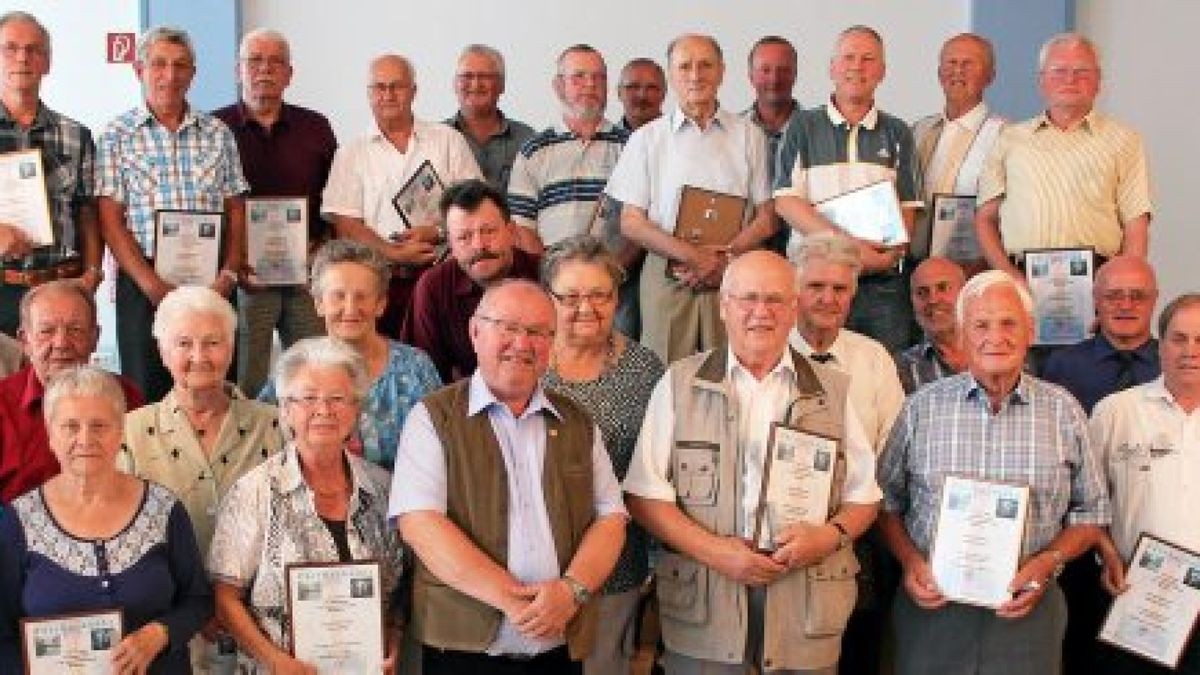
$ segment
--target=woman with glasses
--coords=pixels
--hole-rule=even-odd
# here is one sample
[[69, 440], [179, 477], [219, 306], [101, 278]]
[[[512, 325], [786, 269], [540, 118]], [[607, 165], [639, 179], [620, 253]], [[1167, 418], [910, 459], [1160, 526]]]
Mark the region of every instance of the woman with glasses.
[[[324, 245], [317, 253], [312, 264], [311, 289], [317, 312], [324, 320], [327, 334], [346, 342], [364, 359], [369, 385], [361, 404], [357, 434], [350, 449], [374, 463], [391, 471], [402, 426], [413, 404], [441, 385], [441, 380], [432, 362], [424, 352], [402, 343], [390, 340], [378, 332], [376, 321], [383, 315], [388, 301], [387, 290], [390, 273], [387, 261], [375, 250], [361, 243], [337, 238]], [[260, 400], [275, 402], [276, 388], [272, 381], [260, 394]]]
[[286, 567], [292, 563], [379, 560], [389, 649], [394, 653], [396, 623], [390, 600], [402, 572], [402, 555], [397, 533], [386, 521], [389, 474], [346, 450], [346, 440], [352, 436], [370, 380], [363, 357], [343, 341], [327, 337], [299, 340], [280, 357], [274, 378], [281, 398], [280, 419], [289, 441], [285, 448], [239, 479], [221, 504], [207, 565], [216, 587], [217, 615], [239, 645], [239, 673], [315, 673], [289, 655], [289, 616], [286, 598]]
[[[617, 305], [617, 289], [625, 275], [614, 258], [595, 237], [583, 235], [567, 238], [549, 249], [542, 263], [542, 282], [556, 302], [556, 330], [549, 369], [544, 378], [546, 386], [575, 399], [591, 414], [601, 432], [618, 480], [625, 478], [652, 389], [664, 373], [663, 363], [653, 352], [614, 330], [613, 323]], [[591, 656], [584, 663], [587, 675], [605, 675], [629, 672], [635, 616], [641, 588], [648, 576], [648, 539], [645, 531], [630, 520], [624, 548], [600, 598], [600, 630]]]

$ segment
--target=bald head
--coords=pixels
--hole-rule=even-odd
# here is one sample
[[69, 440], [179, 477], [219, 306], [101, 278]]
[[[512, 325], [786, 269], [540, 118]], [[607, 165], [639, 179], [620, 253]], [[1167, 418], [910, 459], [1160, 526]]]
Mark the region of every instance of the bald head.
[[1100, 331], [1111, 344], [1119, 349], [1135, 349], [1150, 339], [1152, 321], [1158, 293], [1154, 270], [1144, 259], [1134, 256], [1116, 256], [1100, 267], [1097, 273], [1094, 286], [1094, 296]]
[[727, 267], [721, 285], [720, 314], [725, 325], [730, 347], [739, 362], [759, 376], [761, 371], [773, 368], [786, 350], [788, 335], [796, 320], [797, 305], [796, 278], [795, 271], [786, 259], [772, 252], [758, 250], [749, 252], [735, 258]]
[[369, 69], [370, 73], [373, 74], [382, 69], [390, 71], [398, 71], [404, 73], [409, 80], [415, 82], [415, 72], [410, 61], [406, 57], [396, 54], [384, 54], [375, 58], [370, 62]]
[[927, 336], [939, 343], [950, 341], [956, 335], [956, 325], [954, 315], [955, 305], [958, 296], [966, 281], [965, 273], [960, 266], [951, 260], [941, 257], [931, 257], [922, 262], [914, 271], [911, 280], [911, 299], [917, 321]]

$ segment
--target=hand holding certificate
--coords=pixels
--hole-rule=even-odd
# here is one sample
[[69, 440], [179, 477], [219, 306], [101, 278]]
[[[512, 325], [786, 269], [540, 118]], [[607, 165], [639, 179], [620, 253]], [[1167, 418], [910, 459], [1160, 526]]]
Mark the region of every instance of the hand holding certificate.
[[909, 239], [895, 187], [890, 180], [884, 180], [839, 195], [813, 205], [821, 214], [851, 236], [887, 246], [897, 246], [907, 243]]
[[[425, 160], [392, 199], [393, 205], [408, 228], [440, 223], [439, 201], [444, 191], [444, 185], [430, 161]], [[395, 233], [387, 233], [386, 238], [391, 238]]]
[[1029, 488], [1025, 486], [956, 476], [947, 476], [943, 484], [930, 561], [930, 565], [939, 590], [950, 600], [992, 608], [997, 608], [1013, 597], [1008, 588], [1018, 569], [1021, 554], [1029, 500]]
[[[681, 189], [676, 221], [673, 233], [675, 237], [694, 245], [710, 249], [719, 256], [727, 256], [728, 246], [741, 230], [748, 200], [742, 197], [726, 194], [685, 184]], [[682, 280], [686, 266], [672, 262], [666, 266], [666, 275], [669, 279]]]
[[112, 610], [21, 620], [21, 637], [23, 654], [27, 675], [60, 675], [64, 673], [79, 673], [89, 675], [105, 675], [115, 672], [113, 665], [113, 650], [122, 639], [122, 613], [118, 610]]
[[314, 667], [321, 673], [381, 673], [385, 650], [381, 578], [379, 562], [319, 563], [289, 565], [286, 570], [288, 603], [291, 631], [290, 640], [292, 655], [298, 660]]
[[49, 207], [41, 151], [37, 149], [0, 154], [0, 222], [11, 225], [21, 230], [35, 246], [53, 245], [55, 239]]
[[753, 540], [760, 550], [771, 551], [779, 546], [775, 536], [787, 526], [795, 523], [824, 524], [829, 516], [830, 499], [837, 458], [837, 440], [796, 429], [776, 422], [772, 427], [766, 450], [760, 502], [757, 512]]

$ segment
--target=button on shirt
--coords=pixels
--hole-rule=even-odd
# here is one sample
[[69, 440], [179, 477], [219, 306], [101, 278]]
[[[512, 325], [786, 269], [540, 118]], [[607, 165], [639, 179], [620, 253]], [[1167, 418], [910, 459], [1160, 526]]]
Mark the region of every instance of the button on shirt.
[[[542, 488], [543, 465], [546, 451], [545, 415], [560, 417], [539, 384], [524, 412], [515, 418], [509, 408], [494, 397], [480, 375], [471, 376], [468, 398], [468, 416], [486, 412], [502, 452], [508, 488], [509, 518], [507, 540], [507, 570], [521, 583], [536, 583], [558, 578], [561, 574]], [[402, 514], [419, 511], [446, 512], [448, 491], [444, 453], [426, 407], [419, 403], [412, 411], [401, 435], [390, 498], [389, 517], [393, 520]], [[625, 514], [620, 487], [615, 477], [600, 431], [595, 429], [592, 453], [594, 504], [596, 518], [614, 514]], [[486, 652], [490, 654], [537, 654], [563, 644], [563, 639], [539, 640], [524, 637], [506, 617], [494, 641]]]
[[1184, 412], [1161, 378], [1104, 398], [1097, 405], [1090, 421], [1091, 438], [1097, 453], [1103, 457], [1111, 492], [1113, 507], [1112, 536], [1125, 559], [1131, 557], [1140, 533], [1147, 532], [1192, 550], [1200, 550], [1200, 523], [1195, 515], [1200, 512], [1200, 411]]

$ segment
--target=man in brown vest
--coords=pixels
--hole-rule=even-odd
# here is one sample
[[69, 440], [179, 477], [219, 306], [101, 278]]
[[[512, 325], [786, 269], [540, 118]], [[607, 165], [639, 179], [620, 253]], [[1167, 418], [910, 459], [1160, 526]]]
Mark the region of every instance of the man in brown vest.
[[[871, 525], [881, 495], [874, 478], [874, 454], [847, 398], [847, 377], [831, 368], [812, 363], [786, 344], [798, 307], [795, 270], [774, 252], [754, 251], [736, 258], [727, 268], [720, 288], [720, 315], [729, 337], [729, 346], [676, 361], [654, 390], [625, 484], [630, 513], [665, 545], [656, 570], [668, 675], [740, 675], [751, 673], [836, 673], [842, 633], [855, 602], [857, 566], [851, 542]], [[800, 471], [827, 476], [828, 505], [815, 504], [801, 520], [772, 508], [758, 526], [766, 466], [773, 476], [786, 477]], [[817, 482], [807, 485], [816, 494]]]
[[423, 647], [424, 675], [448, 675], [467, 672], [524, 675], [581, 673], [596, 629], [595, 605], [589, 600], [611, 572], [623, 543], [627, 515], [600, 433], [582, 408], [567, 398], [542, 389], [540, 379], [547, 369], [554, 332], [554, 308], [548, 295], [531, 281], [507, 280], [486, 290], [468, 326], [479, 364], [474, 375], [430, 395], [410, 412], [399, 445], [389, 512], [418, 558], [413, 590], [412, 632]]

